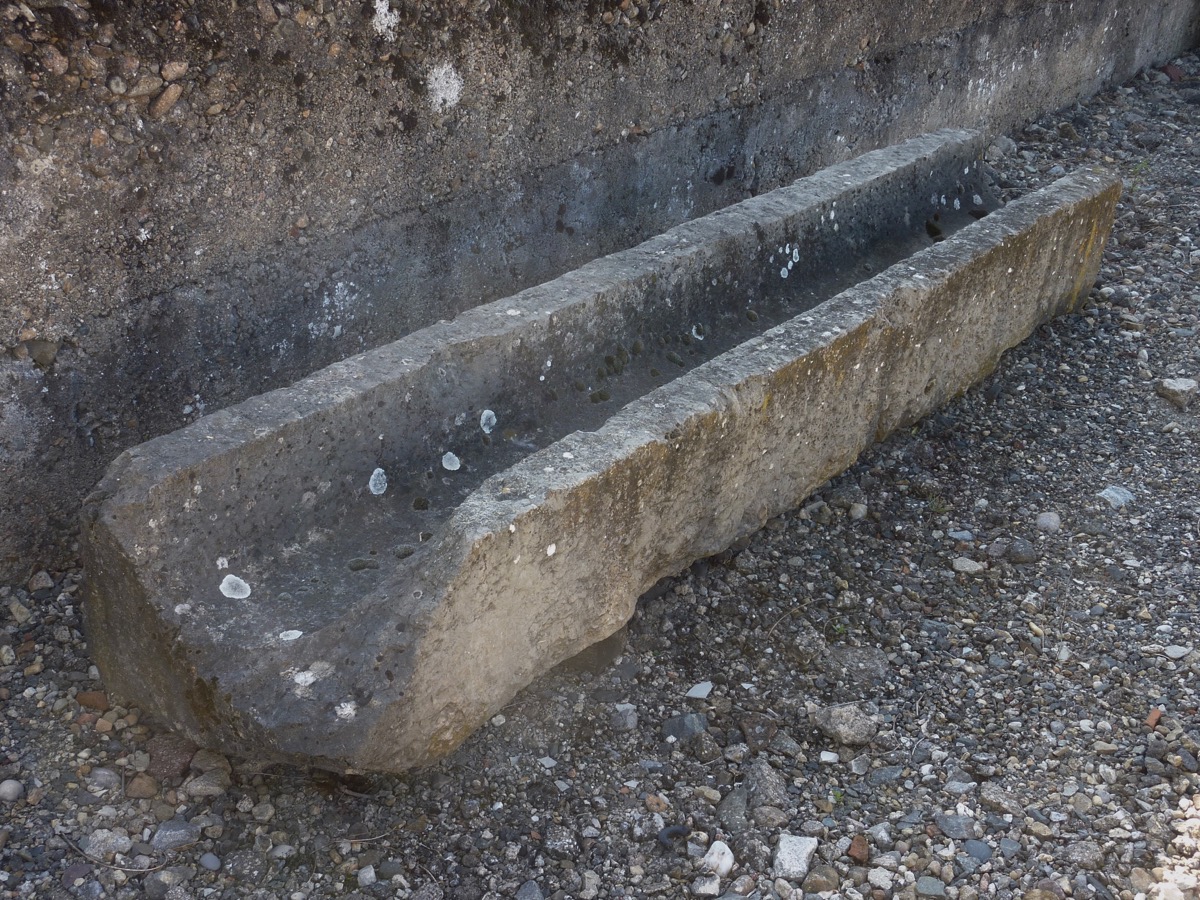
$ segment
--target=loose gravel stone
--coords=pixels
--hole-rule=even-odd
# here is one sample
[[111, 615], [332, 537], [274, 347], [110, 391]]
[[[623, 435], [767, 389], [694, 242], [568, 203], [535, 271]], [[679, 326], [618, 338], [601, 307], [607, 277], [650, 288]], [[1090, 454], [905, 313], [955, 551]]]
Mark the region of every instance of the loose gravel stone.
[[25, 794], [25, 790], [22, 783], [14, 779], [7, 779], [0, 783], [0, 801], [12, 803], [22, 798]]
[[773, 872], [776, 877], [798, 882], [803, 880], [808, 873], [810, 862], [819, 844], [816, 838], [784, 833], [780, 835], [774, 858]]
[[875, 718], [866, 712], [856, 704], [845, 704], [818, 710], [813, 715], [813, 721], [826, 735], [837, 742], [851, 746], [859, 746], [869, 743], [878, 731], [878, 724]]

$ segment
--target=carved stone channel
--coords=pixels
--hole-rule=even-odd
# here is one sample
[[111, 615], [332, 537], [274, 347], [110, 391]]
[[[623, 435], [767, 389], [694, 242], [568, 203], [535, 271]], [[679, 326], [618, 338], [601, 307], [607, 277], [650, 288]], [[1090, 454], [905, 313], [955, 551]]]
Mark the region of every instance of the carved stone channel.
[[1120, 187], [1107, 175], [1083, 171], [998, 210], [982, 169], [979, 135], [946, 130], [872, 153], [692, 222], [503, 301], [488, 304], [132, 449], [119, 457], [85, 507], [86, 618], [91, 648], [110, 688], [204, 744], [329, 768], [396, 771], [430, 762], [454, 748], [536, 676], [622, 627], [646, 588], [791, 508], [874, 441], [926, 414], [991, 371], [1002, 352], [1085, 296], [1093, 283]]

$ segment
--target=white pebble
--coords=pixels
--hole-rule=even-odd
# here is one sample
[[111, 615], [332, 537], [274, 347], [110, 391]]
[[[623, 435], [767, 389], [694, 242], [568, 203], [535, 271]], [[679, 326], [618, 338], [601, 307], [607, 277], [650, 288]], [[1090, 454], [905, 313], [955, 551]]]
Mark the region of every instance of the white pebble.
[[689, 699], [706, 699], [711, 693], [713, 686], [712, 681], [703, 681], [692, 686], [687, 692], [685, 696]]
[[225, 597], [233, 599], [244, 599], [250, 596], [251, 589], [248, 583], [239, 577], [231, 574], [225, 576], [220, 585], [220, 591]]
[[279, 640], [287, 642], [294, 641], [300, 638], [303, 634], [303, 632], [299, 630], [287, 630], [279, 633]]
[[1057, 512], [1051, 511], [1047, 511], [1038, 514], [1036, 522], [1038, 528], [1043, 531], [1049, 533], [1058, 533], [1061, 529], [1061, 518]]
[[385, 471], [381, 468], [376, 468], [370, 477], [368, 483], [368, 488], [373, 495], [381, 495], [387, 490], [388, 484], [388, 480]]
[[24, 796], [25, 790], [22, 783], [12, 779], [7, 779], [0, 783], [0, 801], [7, 802], [14, 802]]
[[497, 417], [493, 410], [485, 409], [482, 413], [480, 419], [480, 426], [482, 431], [486, 434], [490, 434], [493, 430], [497, 423]]
[[952, 566], [954, 571], [965, 574], [978, 574], [986, 570], [986, 565], [966, 557], [959, 557], [953, 560]]

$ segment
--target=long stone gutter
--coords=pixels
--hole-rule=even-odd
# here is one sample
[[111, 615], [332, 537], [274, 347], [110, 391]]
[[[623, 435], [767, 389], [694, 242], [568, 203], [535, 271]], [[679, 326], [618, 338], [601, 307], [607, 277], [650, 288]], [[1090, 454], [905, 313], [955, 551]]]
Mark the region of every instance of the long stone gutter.
[[401, 770], [430, 762], [453, 749], [538, 674], [619, 629], [646, 588], [789, 509], [890, 431], [920, 418], [988, 373], [1003, 351], [1086, 296], [1094, 280], [1120, 188], [1115, 178], [1080, 172], [996, 211], [980, 169], [978, 136], [947, 130], [878, 151], [671, 230], [643, 244], [238, 405], [121, 454], [85, 507], [88, 640], [110, 688], [208, 746], [338, 769]]

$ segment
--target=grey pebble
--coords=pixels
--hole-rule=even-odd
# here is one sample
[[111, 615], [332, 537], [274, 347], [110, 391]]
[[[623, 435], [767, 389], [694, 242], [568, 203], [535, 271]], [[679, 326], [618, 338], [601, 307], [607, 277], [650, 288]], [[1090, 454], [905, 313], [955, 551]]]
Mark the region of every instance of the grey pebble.
[[202, 867], [210, 871], [218, 871], [221, 867], [221, 861], [214, 853], [206, 852], [199, 857], [199, 862]]
[[706, 715], [702, 713], [685, 713], [668, 718], [663, 725], [663, 732], [666, 737], [674, 737], [678, 742], [684, 743], [708, 730], [708, 720]]
[[197, 842], [200, 838], [201, 831], [199, 827], [182, 819], [175, 818], [162, 823], [155, 832], [150, 841], [152, 849], [160, 851], [171, 850]]
[[1061, 518], [1057, 512], [1051, 511], [1046, 511], [1038, 514], [1036, 522], [1037, 528], [1044, 532], [1052, 534], [1058, 533], [1061, 529], [1062, 525]]
[[636, 730], [638, 723], [638, 715], [635, 705], [628, 703], [617, 703], [610, 718], [610, 722], [614, 730], [624, 732]]
[[970, 816], [954, 814], [939, 814], [934, 817], [935, 822], [940, 830], [947, 836], [956, 840], [967, 840], [975, 837], [975, 820]]
[[7, 802], [14, 802], [22, 798], [25, 792], [23, 784], [15, 779], [7, 779], [0, 783], [0, 801]]
[[945, 891], [945, 884], [939, 879], [927, 875], [923, 875], [917, 879], [916, 886], [916, 892], [918, 897], [934, 898], [941, 898], [946, 896]]

